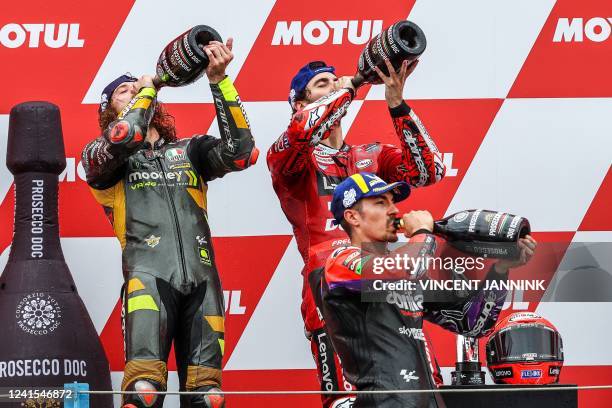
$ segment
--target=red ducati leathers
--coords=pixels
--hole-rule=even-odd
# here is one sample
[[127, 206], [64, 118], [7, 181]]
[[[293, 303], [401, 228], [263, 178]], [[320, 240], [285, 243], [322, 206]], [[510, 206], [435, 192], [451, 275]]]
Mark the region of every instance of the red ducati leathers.
[[[331, 127], [345, 115], [353, 97], [353, 90], [341, 89], [320, 99], [294, 114], [287, 129], [271, 147], [268, 152], [267, 161], [272, 176], [273, 186], [286, 216], [292, 225], [299, 249], [305, 264], [302, 273], [304, 280], [301, 308], [306, 330], [311, 334], [318, 333], [323, 326], [318, 314], [309, 282], [311, 272], [324, 267], [326, 259], [335, 247], [349, 244], [347, 234], [332, 223], [333, 218], [329, 208], [334, 187], [346, 177], [362, 171], [375, 173], [388, 182], [405, 181], [415, 188], [436, 183], [443, 178], [445, 170], [440, 153], [416, 114], [404, 102], [399, 106], [389, 110], [399, 140], [399, 146], [377, 143], [352, 146], [345, 143], [340, 149], [334, 149], [318, 142], [329, 137]], [[313, 353], [318, 356], [321, 346], [313, 334]], [[316, 358], [321, 378], [321, 362]]]

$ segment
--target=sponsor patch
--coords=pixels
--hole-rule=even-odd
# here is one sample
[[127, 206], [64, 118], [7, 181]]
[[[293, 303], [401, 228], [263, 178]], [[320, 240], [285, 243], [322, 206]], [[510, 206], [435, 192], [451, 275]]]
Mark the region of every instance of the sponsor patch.
[[366, 177], [370, 180], [369, 184], [370, 186], [374, 186], [383, 183], [381, 184], [386, 184], [384, 180], [383, 180], [379, 177], [375, 175], [370, 175], [364, 174], [364, 177]]
[[178, 148], [171, 148], [173, 149], [168, 149], [165, 153], [166, 159], [170, 161], [171, 162], [176, 162], [184, 160], [186, 158], [184, 149]]
[[503, 368], [493, 369], [493, 376], [497, 379], [512, 378], [513, 376], [513, 372], [511, 367], [507, 367]]
[[524, 379], [537, 378], [541, 378], [542, 376], [542, 370], [540, 369], [532, 369], [530, 370], [521, 370], [521, 378]]
[[212, 266], [212, 262], [210, 256], [210, 254], [209, 249], [203, 246], [199, 246], [198, 249], [199, 256], [200, 258], [200, 262], [208, 266]]
[[36, 293], [29, 294], [22, 299], [18, 305], [15, 314], [17, 321], [17, 325], [26, 333], [39, 336], [48, 334], [54, 331], [60, 326], [62, 314], [62, 310], [58, 302], [47, 293]]
[[524, 353], [520, 356], [524, 359], [527, 360], [535, 360], [536, 356], [537, 358], [537, 353]]
[[416, 370], [409, 371], [405, 369], [400, 370], [400, 374], [407, 383], [408, 383], [412, 380], [417, 380], [420, 378], [419, 377], [415, 375]]
[[540, 319], [542, 317], [541, 316], [532, 312], [520, 312], [522, 313], [517, 313], [511, 317], [508, 321], [511, 322], [519, 321], [536, 319]]
[[281, 152], [283, 151], [290, 146], [289, 140], [286, 135], [287, 134], [283, 134], [275, 143], [273, 148], [276, 153]]
[[423, 332], [422, 329], [403, 326], [399, 328], [399, 333], [406, 336], [410, 337], [416, 340], [425, 341], [425, 337]]
[[370, 166], [373, 164], [373, 160], [369, 159], [365, 159], [359, 161], [355, 164], [358, 169], [362, 169]]
[[474, 211], [470, 220], [469, 226], [468, 228], [468, 232], [475, 232], [475, 230], [478, 218], [479, 217], [482, 210], [479, 209], [479, 210]]
[[351, 207], [356, 201], [356, 190], [352, 188], [352, 189], [349, 190], [344, 192], [343, 204], [345, 208]]
[[144, 182], [140, 182], [129, 185], [131, 190], [136, 190], [144, 188], [152, 187], [156, 187], [158, 185], [157, 182], [153, 181], [148, 181]]
[[348, 266], [350, 262], [360, 255], [360, 251], [356, 251], [351, 254], [347, 256], [347, 258], [343, 261], [343, 265], [346, 266]]
[[145, 238], [145, 242], [149, 247], [153, 248], [159, 244], [160, 240], [161, 237], [157, 236], [157, 237], [153, 234], [147, 238]]
[[188, 162], [183, 162], [185, 163], [172, 164], [167, 167], [171, 170], [182, 169], [189, 169], [191, 168], [191, 164]]
[[333, 176], [329, 176], [321, 172], [316, 171], [317, 179], [317, 184], [318, 192], [319, 196], [331, 196], [335, 188], [343, 179], [340, 177]]

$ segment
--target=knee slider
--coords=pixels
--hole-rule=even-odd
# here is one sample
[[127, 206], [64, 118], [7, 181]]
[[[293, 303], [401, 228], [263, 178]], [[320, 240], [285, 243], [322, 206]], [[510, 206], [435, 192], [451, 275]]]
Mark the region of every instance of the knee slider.
[[163, 404], [163, 398], [158, 394], [151, 394], [150, 391], [166, 391], [158, 382], [148, 379], [138, 379], [130, 384], [125, 391], [136, 391], [138, 394], [125, 394], [123, 408], [161, 408]]
[[[225, 408], [225, 400], [223, 394], [202, 394], [200, 395], [193, 396], [191, 403], [192, 408]], [[198, 388], [192, 391], [206, 392], [210, 392], [221, 391], [218, 387], [214, 386], [204, 386]]]

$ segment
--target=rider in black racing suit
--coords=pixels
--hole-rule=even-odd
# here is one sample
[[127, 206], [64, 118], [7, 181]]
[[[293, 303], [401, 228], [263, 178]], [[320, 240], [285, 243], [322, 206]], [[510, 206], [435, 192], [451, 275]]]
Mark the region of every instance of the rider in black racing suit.
[[[93, 195], [103, 207], [121, 244], [125, 283], [123, 290], [123, 308], [126, 363], [122, 391], [166, 390], [168, 353], [174, 340], [181, 391], [207, 391], [221, 388], [221, 364], [224, 347], [224, 304], [207, 217], [206, 183], [229, 172], [243, 170], [256, 162], [258, 153], [239, 97], [229, 77], [222, 75], [217, 83], [207, 70], [222, 138], [204, 135], [178, 140], [150, 139], [150, 122], [156, 111], [156, 89], [150, 86], [139, 87], [143, 82], [127, 76], [118, 77], [105, 91], [106, 99], [112, 100], [115, 89], [133, 88], [134, 97], [100, 136], [85, 147], [82, 160]], [[181, 396], [181, 407], [222, 407], [225, 401], [220, 395]], [[123, 407], [161, 407], [164, 399], [152, 394], [124, 395]]]
[[[387, 243], [398, 241], [393, 221], [399, 213], [395, 203], [407, 197], [409, 189], [405, 182], [387, 183], [371, 173], [357, 173], [342, 181], [334, 190], [331, 207], [334, 218], [350, 235], [351, 245], [337, 248], [327, 260], [321, 283], [321, 312], [334, 347], [341, 359], [346, 379], [360, 391], [420, 390], [435, 389], [432, 360], [428, 352], [422, 327], [424, 318], [449, 330], [471, 337], [483, 336], [494, 327], [508, 291], [488, 283], [507, 280], [509, 268], [524, 265], [533, 254], [535, 242], [529, 235], [520, 241], [521, 258], [515, 261], [501, 260], [492, 265], [485, 279], [477, 288], [471, 287], [465, 290], [429, 290], [426, 282], [453, 280], [457, 283], [466, 278], [443, 269], [434, 262], [415, 264], [407, 270], [405, 266], [389, 266], [387, 262], [398, 258], [420, 260], [448, 259], [445, 255], [454, 253], [441, 239], [437, 250], [437, 239], [433, 234], [433, 219], [427, 211], [412, 211], [402, 217], [409, 242], [389, 251]], [[379, 407], [441, 408], [445, 406], [438, 393], [379, 393], [358, 395], [353, 408]], [[383, 283], [393, 284], [384, 288]]]

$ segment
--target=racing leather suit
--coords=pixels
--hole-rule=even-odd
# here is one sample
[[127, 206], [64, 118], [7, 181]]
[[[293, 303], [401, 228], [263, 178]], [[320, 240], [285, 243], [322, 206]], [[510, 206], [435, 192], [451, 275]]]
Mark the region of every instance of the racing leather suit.
[[[422, 329], [423, 318], [456, 333], [477, 337], [485, 335], [492, 329], [498, 317], [507, 294], [506, 290], [487, 288], [483, 281], [476, 290], [460, 292], [423, 290], [428, 286], [416, 280], [432, 278], [449, 279], [449, 273], [444, 271], [429, 271], [425, 268], [416, 275], [404, 274], [403, 279], [414, 279], [415, 288], [404, 290], [381, 290], [381, 285], [372, 284], [380, 275], [367, 273], [368, 264], [376, 263], [375, 258], [376, 254], [364, 247], [347, 246], [339, 248], [332, 253], [326, 264], [322, 286], [322, 313], [326, 323], [326, 329], [341, 360], [348, 380], [359, 390], [413, 390], [432, 389], [436, 387], [432, 361]], [[358, 394], [353, 408], [371, 407], [437, 408], [446, 407], [439, 394], [399, 394]], [[434, 256], [437, 238], [429, 234], [421, 233], [412, 237], [406, 247], [412, 247], [414, 253], [418, 249], [419, 256]], [[484, 281], [503, 281], [507, 280], [508, 273], [500, 274], [491, 268]], [[394, 283], [401, 282], [395, 277]]]
[[[144, 87], [100, 136], [85, 146], [82, 157], [88, 183], [95, 198], [104, 208], [122, 248], [122, 264], [125, 281], [122, 291], [126, 363], [122, 390], [132, 389], [137, 380], [146, 380], [165, 391], [167, 378], [167, 358], [174, 339], [181, 390], [201, 390], [221, 386], [221, 365], [224, 346], [224, 304], [207, 217], [207, 183], [230, 172], [243, 170], [256, 162], [258, 152], [237, 93], [230, 79], [226, 77], [219, 84], [210, 84], [222, 138], [202, 135], [167, 143], [161, 138], [152, 145], [144, 141], [156, 102], [156, 90]], [[215, 406], [209, 397], [181, 398], [181, 406]], [[141, 404], [127, 396], [124, 401]], [[155, 406], [161, 406], [163, 399], [159, 398]]]
[[[322, 391], [338, 390], [342, 384], [347, 391], [352, 388], [343, 378], [339, 360], [336, 356], [329, 358], [332, 353], [321, 351], [333, 348], [323, 329], [323, 324], [317, 312], [312, 288], [321, 288], [317, 280], [328, 256], [335, 247], [348, 244], [348, 237], [342, 229], [332, 224], [333, 219], [329, 208], [334, 188], [338, 183], [352, 174], [364, 171], [375, 173], [388, 182], [405, 181], [414, 187], [430, 185], [442, 179], [445, 171], [438, 149], [417, 116], [405, 102], [389, 111], [401, 146], [377, 143], [351, 146], [345, 143], [339, 150], [318, 143], [329, 136], [331, 126], [345, 115], [354, 95], [351, 89], [341, 89], [320, 99], [294, 114], [287, 129], [271, 147], [267, 155], [267, 162], [271, 173], [273, 185], [284, 213], [293, 228], [299, 251], [304, 261], [301, 311], [317, 368]], [[323, 405], [327, 406], [338, 397], [323, 396]]]

